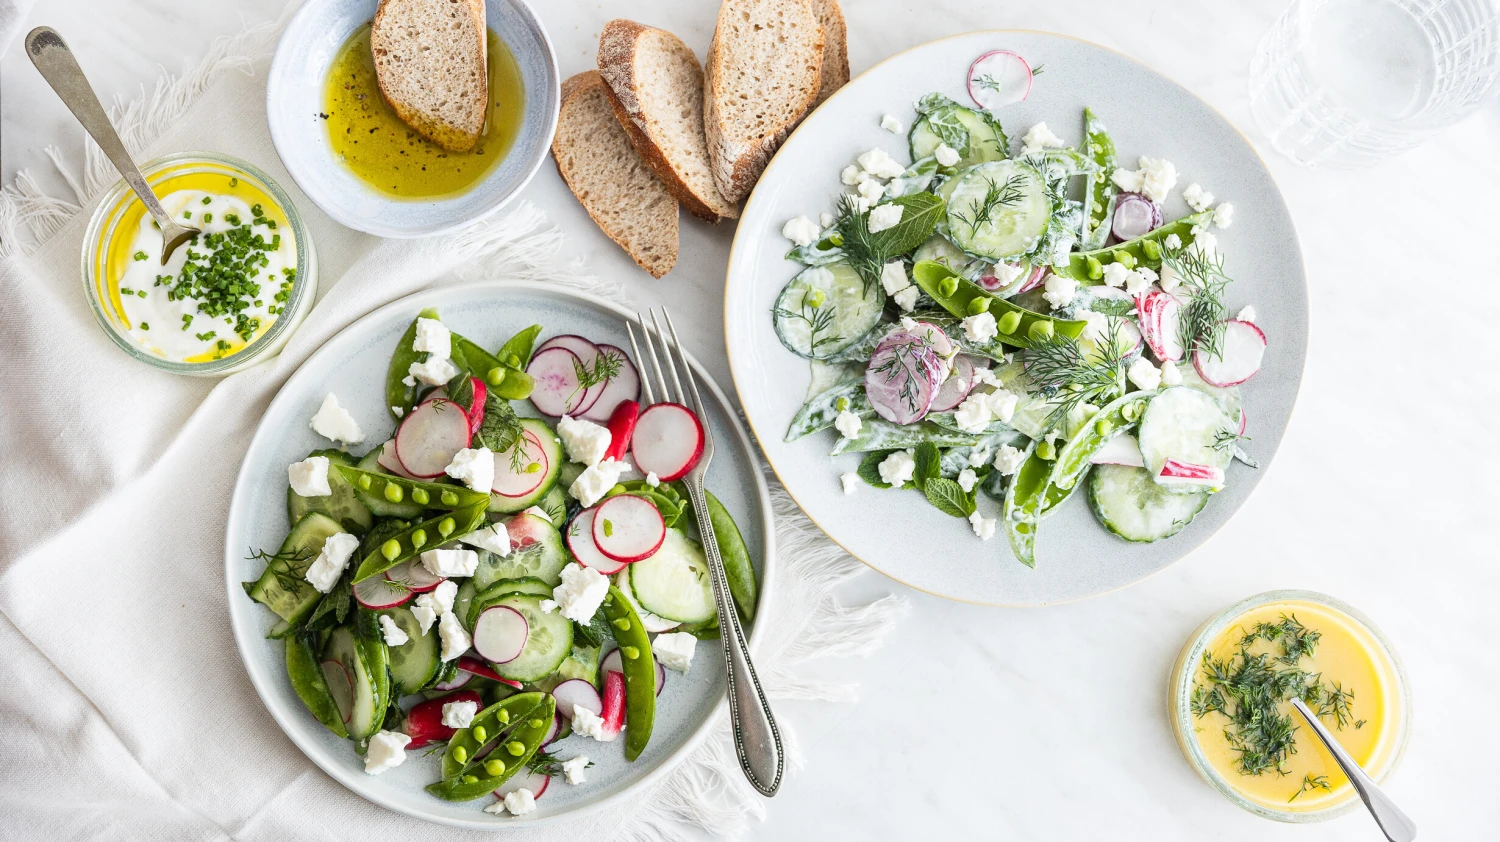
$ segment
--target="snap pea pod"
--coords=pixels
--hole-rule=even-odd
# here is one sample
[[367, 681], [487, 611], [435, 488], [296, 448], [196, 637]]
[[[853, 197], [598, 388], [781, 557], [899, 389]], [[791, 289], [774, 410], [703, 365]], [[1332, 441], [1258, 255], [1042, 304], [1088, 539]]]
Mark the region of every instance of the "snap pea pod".
[[1055, 318], [1028, 310], [991, 294], [972, 282], [956, 274], [944, 264], [933, 261], [920, 261], [913, 268], [913, 279], [923, 291], [955, 317], [961, 318], [987, 311], [995, 316], [1001, 342], [1018, 347], [1030, 347], [1032, 342], [1058, 334], [1077, 339], [1087, 322]]
[[[387, 410], [398, 423], [412, 407], [416, 396], [416, 387], [406, 384], [410, 366], [422, 360], [425, 354], [414, 350], [413, 346], [416, 337], [417, 323], [415, 319], [399, 339], [388, 368], [385, 387]], [[439, 319], [436, 309], [426, 308], [419, 313], [418, 318]]]
[[[783, 440], [789, 442], [833, 426], [839, 412], [847, 410], [865, 418], [873, 416], [875, 412], [868, 401], [862, 380], [837, 385], [814, 396], [807, 401], [794, 417]], [[841, 410], [840, 401], [844, 404]]]
[[356, 653], [364, 663], [373, 683], [375, 700], [372, 708], [376, 711], [385, 711], [391, 702], [392, 682], [389, 667], [389, 651], [378, 623], [378, 614], [360, 607], [354, 619], [354, 633]]
[[416, 524], [396, 534], [364, 557], [354, 577], [356, 583], [382, 573], [403, 561], [415, 557], [422, 552], [472, 532], [485, 523], [486, 503], [448, 512], [444, 512], [433, 518]]
[[367, 494], [394, 504], [409, 503], [428, 509], [453, 510], [479, 505], [488, 505], [490, 498], [488, 494], [459, 486], [413, 480], [398, 476], [368, 471], [345, 465], [336, 465], [337, 470], [359, 493]]
[[1106, 127], [1089, 108], [1084, 108], [1085, 152], [1100, 169], [1099, 173], [1089, 173], [1085, 186], [1083, 229], [1080, 244], [1083, 249], [1096, 249], [1103, 246], [1109, 235], [1110, 211], [1110, 201], [1118, 191], [1111, 178], [1116, 167], [1115, 148], [1114, 143]]
[[533, 324], [514, 335], [501, 347], [495, 356], [514, 368], [525, 370], [532, 357], [536, 340], [543, 328], [541, 324]]
[[1026, 458], [1007, 488], [1003, 506], [1002, 521], [1012, 550], [1018, 560], [1030, 567], [1035, 567], [1035, 541], [1039, 513], [1043, 503], [1051, 464], [1036, 453], [1035, 442], [1026, 449]]
[[734, 520], [722, 503], [710, 492], [704, 491], [717, 545], [722, 559], [730, 593], [742, 619], [747, 622], [753, 620], [755, 614], [757, 589], [755, 574], [748, 549]]
[[864, 420], [860, 435], [854, 439], [840, 438], [833, 450], [831, 456], [847, 452], [865, 452], [911, 448], [928, 441], [939, 447], [971, 446], [979, 440], [979, 436], [948, 430], [932, 422], [924, 420], [915, 424], [897, 425], [880, 418], [869, 418]]
[[341, 738], [347, 737], [348, 733], [336, 703], [332, 696], [309, 636], [304, 634], [294, 634], [285, 639], [286, 666], [289, 678], [299, 698], [320, 723]]
[[436, 797], [450, 801], [467, 801], [482, 797], [492, 792], [526, 765], [540, 747], [552, 723], [555, 712], [555, 700], [549, 695], [537, 691], [513, 695], [481, 711], [467, 728], [458, 730], [450, 739], [442, 763], [443, 779], [425, 788]]
[[1187, 216], [1162, 226], [1139, 237], [1122, 243], [1089, 251], [1076, 252], [1071, 255], [1067, 264], [1054, 266], [1054, 273], [1068, 276], [1086, 284], [1102, 284], [1104, 266], [1113, 263], [1123, 263], [1130, 269], [1140, 264], [1155, 269], [1160, 267], [1166, 247], [1165, 240], [1175, 233], [1185, 247], [1194, 241], [1193, 227], [1211, 224], [1212, 210]]
[[1081, 480], [1091, 465], [1091, 457], [1113, 438], [1134, 426], [1140, 420], [1147, 402], [1157, 393], [1137, 391], [1119, 398], [1100, 409], [1062, 449], [1052, 466], [1041, 516], [1047, 515], [1081, 485]]
[[510, 400], [528, 399], [534, 387], [534, 379], [519, 367], [511, 366], [498, 357], [489, 353], [476, 343], [457, 334], [452, 335], [453, 360], [471, 375], [480, 379], [500, 397]]
[[637, 613], [617, 587], [612, 585], [603, 606], [605, 614], [611, 625], [620, 650], [626, 694], [625, 758], [633, 762], [646, 747], [653, 731], [656, 693], [656, 670], [649, 637], [642, 624]]

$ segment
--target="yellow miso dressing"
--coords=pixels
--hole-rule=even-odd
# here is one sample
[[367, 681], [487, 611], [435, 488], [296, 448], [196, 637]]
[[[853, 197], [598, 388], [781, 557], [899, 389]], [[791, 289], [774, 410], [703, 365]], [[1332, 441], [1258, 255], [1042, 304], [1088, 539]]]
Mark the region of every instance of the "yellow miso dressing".
[[380, 93], [371, 48], [371, 26], [367, 23], [350, 36], [336, 55], [326, 80], [323, 113], [334, 154], [360, 179], [384, 195], [408, 199], [431, 198], [461, 193], [483, 179], [505, 158], [519, 132], [524, 117], [525, 93], [519, 66], [503, 41], [491, 30], [487, 32], [488, 83], [489, 101], [484, 129], [473, 152], [453, 153], [424, 138], [399, 118]]

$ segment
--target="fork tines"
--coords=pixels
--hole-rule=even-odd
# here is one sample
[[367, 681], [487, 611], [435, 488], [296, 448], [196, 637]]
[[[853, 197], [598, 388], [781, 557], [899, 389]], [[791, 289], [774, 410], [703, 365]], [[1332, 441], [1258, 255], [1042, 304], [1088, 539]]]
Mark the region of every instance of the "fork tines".
[[[674, 400], [674, 391], [668, 387], [667, 372], [670, 372], [672, 384], [675, 388], [675, 402], [692, 408], [700, 420], [705, 418], [703, 405], [692, 369], [688, 362], [669, 312], [663, 306], [660, 321], [654, 309], [646, 311], [650, 317], [650, 328], [647, 324], [646, 315], [638, 313], [637, 318], [646, 350], [645, 355], [638, 344], [634, 326], [626, 322], [632, 348], [641, 367], [641, 380], [647, 405], [658, 402], [652, 383], [652, 368], [660, 388], [661, 400], [668, 403]], [[652, 335], [653, 329], [662, 347], [662, 358], [658, 358]], [[678, 360], [674, 361], [672, 350], [675, 346]], [[684, 376], [687, 382], [687, 392], [683, 387]], [[662, 330], [662, 320], [666, 323], [666, 330]], [[679, 376], [679, 362], [683, 375]], [[692, 399], [691, 404], [688, 399], [690, 393]], [[704, 428], [707, 435], [707, 424]]]

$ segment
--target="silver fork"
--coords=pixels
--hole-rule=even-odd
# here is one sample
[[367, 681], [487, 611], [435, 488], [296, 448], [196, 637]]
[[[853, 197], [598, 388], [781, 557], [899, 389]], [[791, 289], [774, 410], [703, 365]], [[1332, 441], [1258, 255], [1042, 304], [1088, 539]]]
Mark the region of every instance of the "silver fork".
[[[664, 333], [654, 311], [648, 311], [666, 362], [659, 360], [644, 316], [637, 314], [647, 354], [643, 355], [632, 326], [626, 322], [633, 351], [642, 368], [641, 380], [647, 405], [658, 403], [646, 362], [648, 355], [660, 388], [662, 402], [671, 402], [674, 393], [668, 389], [667, 374], [668, 370], [675, 388], [676, 403], [693, 408], [703, 429], [704, 441], [701, 458], [683, 480], [694, 509], [708, 560], [724, 650], [733, 737], [739, 762], [751, 785], [767, 798], [776, 795], [784, 769], [784, 752], [779, 730], [752, 663], [747, 641], [733, 604], [705, 496], [704, 478], [715, 449], [713, 434], [696, 381], [667, 309], [661, 309], [669, 331]], [[671, 354], [674, 346], [689, 389], [686, 393]]]

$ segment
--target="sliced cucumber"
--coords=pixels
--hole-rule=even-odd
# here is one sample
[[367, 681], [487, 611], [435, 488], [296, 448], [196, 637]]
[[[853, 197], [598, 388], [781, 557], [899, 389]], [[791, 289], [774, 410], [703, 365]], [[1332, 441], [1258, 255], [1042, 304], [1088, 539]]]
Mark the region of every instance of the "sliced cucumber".
[[351, 706], [347, 726], [350, 737], [356, 740], [363, 740], [374, 734], [380, 726], [384, 711], [377, 703], [377, 690], [373, 677], [351, 628], [339, 627], [332, 631], [324, 651], [323, 659], [336, 661], [347, 673], [353, 689]]
[[[381, 496], [355, 488], [355, 493], [359, 499], [375, 517], [391, 517], [407, 519], [416, 519], [422, 514], [423, 508], [419, 505], [407, 502], [399, 503], [392, 503]], [[358, 462], [356, 467], [362, 470], [387, 474], [393, 473], [379, 464], [378, 459], [382, 450], [387, 446], [394, 446], [390, 441], [375, 447]]]
[[491, 494], [490, 512], [505, 513], [519, 512], [537, 503], [547, 495], [556, 484], [565, 460], [561, 443], [553, 429], [543, 420], [535, 418], [520, 418], [521, 427], [534, 435], [547, 459], [546, 472], [540, 484], [532, 492], [520, 497], [506, 497], [496, 494]]
[[431, 629], [424, 635], [411, 611], [402, 606], [383, 611], [408, 635], [408, 641], [400, 646], [388, 647], [390, 670], [395, 689], [401, 695], [414, 694], [429, 683], [437, 671], [439, 663], [438, 635]]
[[914, 161], [933, 155], [939, 145], [944, 143], [962, 155], [958, 166], [969, 166], [980, 163], [1002, 160], [1008, 157], [1008, 141], [1000, 125], [993, 117], [952, 102], [926, 112], [914, 123], [909, 135], [910, 152]]
[[[556, 586], [561, 580], [559, 575], [569, 560], [560, 532], [543, 518], [527, 514], [516, 516], [527, 520], [524, 524], [528, 536], [534, 538], [534, 542], [512, 552], [504, 558], [487, 551], [479, 551], [479, 564], [471, 580], [478, 591], [483, 591], [502, 579], [521, 579], [531, 577]], [[512, 534], [513, 542], [520, 531]]]
[[561, 471], [559, 471], [559, 480], [537, 504], [541, 509], [547, 513], [549, 519], [553, 525], [558, 527], [567, 522], [568, 499], [560, 481]]
[[599, 673], [600, 651], [597, 647], [574, 645], [568, 656], [559, 666], [557, 670], [557, 676], [559, 680], [580, 679], [594, 684], [599, 688]]
[[343, 531], [342, 525], [324, 514], [312, 512], [298, 520], [261, 577], [249, 591], [249, 595], [255, 600], [264, 604], [284, 620], [294, 625], [310, 612], [322, 595], [303, 578], [307, 569], [321, 552], [324, 543], [328, 537]]
[[616, 574], [614, 580], [617, 587], [636, 612], [642, 623], [642, 627], [649, 633], [662, 633], [677, 629], [681, 624], [676, 621], [660, 617], [644, 609], [636, 598], [630, 581], [631, 577], [630, 567]]
[[994, 261], [1028, 252], [1046, 231], [1051, 215], [1051, 205], [1042, 175], [1028, 166], [1006, 160], [977, 165], [961, 173], [957, 178], [948, 202], [948, 227], [954, 243], [968, 253]]
[[697, 623], [705, 621], [717, 613], [707, 560], [701, 546], [676, 528], [668, 530], [662, 545], [654, 555], [629, 567], [631, 588], [635, 598], [648, 612], [678, 623]]
[[331, 462], [327, 480], [332, 494], [319, 497], [302, 497], [289, 487], [287, 500], [289, 523], [296, 523], [309, 512], [319, 512], [341, 523], [348, 532], [361, 535], [373, 524], [373, 517], [368, 507], [359, 500], [353, 487], [333, 466], [339, 464], [354, 466], [355, 462], [349, 455], [337, 450], [317, 450], [308, 455], [325, 457]]
[[958, 274], [964, 273], [973, 259], [965, 252], [941, 235], [934, 235], [917, 248], [912, 257], [913, 264], [926, 260], [930, 260], [942, 263]]
[[[587, 466], [579, 463], [568, 461], [562, 467], [560, 471], [556, 488], [566, 491], [583, 472]], [[560, 523], [553, 524], [560, 526]], [[565, 517], [563, 522], [567, 522]]]
[[1175, 535], [1201, 511], [1210, 495], [1205, 491], [1175, 493], [1156, 483], [1147, 469], [1101, 463], [1090, 470], [1088, 489], [1090, 505], [1097, 519], [1109, 530], [1127, 541], [1148, 543]]
[[[1217, 446], [1224, 435], [1234, 432], [1238, 425], [1231, 422], [1219, 401], [1202, 391], [1186, 386], [1165, 389], [1151, 399], [1142, 418], [1138, 437], [1146, 468], [1153, 478], [1158, 477], [1167, 459], [1226, 469], [1233, 457], [1233, 447]], [[1171, 485], [1172, 490], [1193, 495], [1204, 489], [1192, 486]]]
[[461, 612], [456, 598], [454, 610], [470, 630], [479, 613], [500, 598], [513, 594], [535, 595], [550, 599], [555, 586], [537, 578], [528, 577], [517, 579], [502, 579], [494, 583], [483, 591], [473, 595], [470, 603], [466, 603]]
[[472, 631], [472, 622], [469, 617], [470, 609], [478, 591], [472, 578], [466, 579], [460, 584], [456, 593], [452, 610], [465, 625], [466, 629]]
[[838, 262], [806, 269], [789, 282], [778, 297], [774, 309], [775, 330], [783, 345], [796, 354], [808, 359], [828, 359], [861, 339], [879, 323], [886, 296], [879, 283], [867, 283], [847, 262]]
[[544, 597], [526, 594], [512, 594], [497, 599], [488, 606], [503, 606], [511, 608], [520, 613], [528, 623], [529, 631], [524, 648], [519, 656], [505, 664], [492, 664], [496, 672], [506, 679], [525, 682], [537, 681], [552, 673], [571, 652], [573, 641], [573, 623], [556, 610], [545, 614], [540, 606]]

